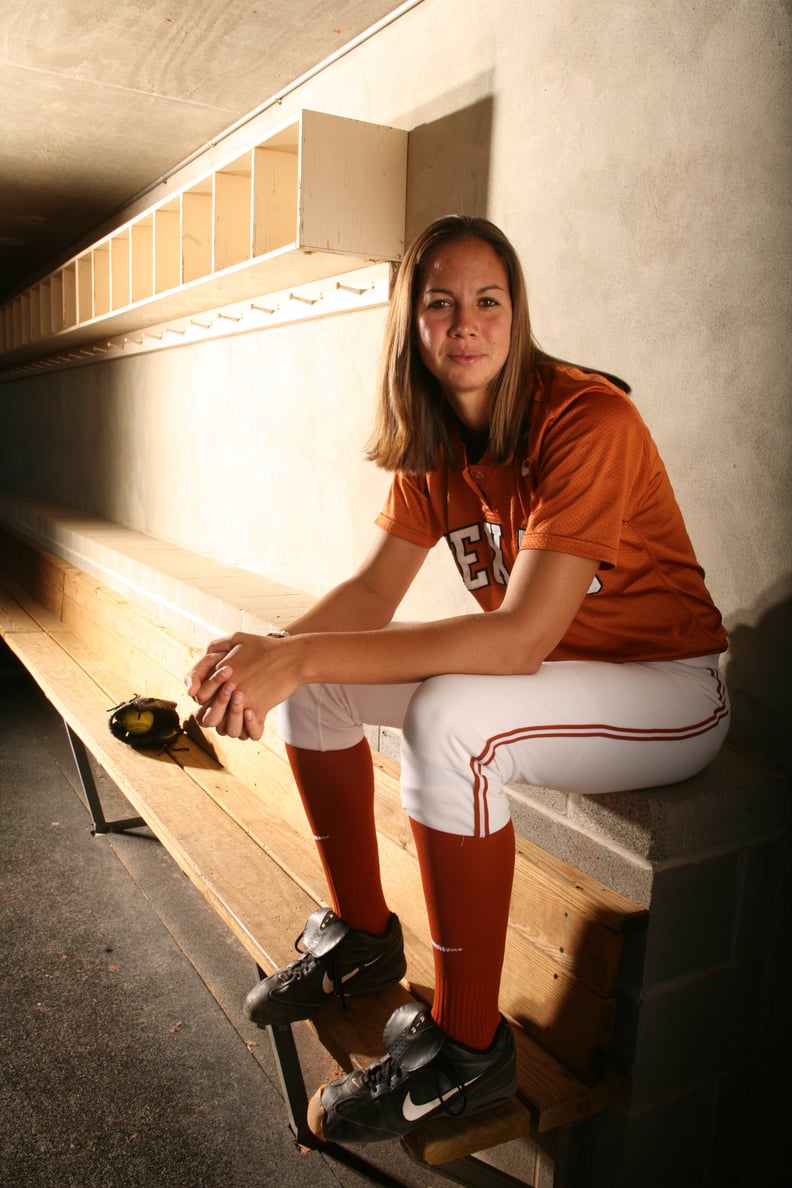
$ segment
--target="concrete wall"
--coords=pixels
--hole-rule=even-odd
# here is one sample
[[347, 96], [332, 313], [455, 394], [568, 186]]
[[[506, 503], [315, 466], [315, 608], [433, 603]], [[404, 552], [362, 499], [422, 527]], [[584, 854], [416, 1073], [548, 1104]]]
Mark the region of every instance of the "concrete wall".
[[[790, 179], [785, 71], [789, 63], [789, 7], [779, 0], [706, 0], [702, 4], [558, 0], [427, 0], [299, 90], [234, 138], [241, 144], [305, 105], [410, 130], [409, 232], [451, 209], [484, 213], [507, 229], [524, 258], [537, 336], [547, 349], [624, 374], [663, 452], [712, 590], [734, 634], [730, 676], [743, 741], [777, 750], [782, 730], [780, 624], [788, 619], [790, 576], [788, 273]], [[348, 572], [366, 545], [387, 479], [362, 460], [383, 313], [372, 310], [20, 381], [1, 387], [0, 484], [61, 499], [222, 560], [266, 573], [317, 593]], [[444, 558], [435, 560], [405, 610], [419, 618], [470, 606]]]

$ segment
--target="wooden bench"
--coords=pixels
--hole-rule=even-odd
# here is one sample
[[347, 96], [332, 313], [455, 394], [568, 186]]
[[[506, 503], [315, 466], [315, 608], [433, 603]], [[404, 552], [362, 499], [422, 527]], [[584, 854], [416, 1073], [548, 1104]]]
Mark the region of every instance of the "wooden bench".
[[[321, 869], [281, 747], [269, 731], [261, 743], [241, 742], [201, 732], [190, 717], [194, 705], [186, 697], [182, 677], [203, 649], [157, 622], [151, 614], [78, 568], [22, 536], [0, 528], [0, 633], [66, 723], [97, 831], [128, 829], [144, 821], [228, 926], [260, 970], [271, 971], [294, 958], [293, 944], [309, 914], [327, 895]], [[516, 1098], [502, 1108], [463, 1120], [441, 1119], [403, 1139], [413, 1157], [452, 1174], [460, 1183], [484, 1183], [472, 1154], [524, 1135], [537, 1136], [587, 1117], [626, 1097], [630, 1081], [609, 1059], [617, 980], [624, 933], [645, 923], [645, 910], [520, 838], [500, 1006], [515, 1028], [521, 1088]], [[433, 966], [418, 869], [409, 827], [399, 802], [397, 765], [375, 753], [378, 827], [385, 892], [405, 931], [408, 972], [403, 984], [381, 995], [329, 1004], [310, 1026], [343, 1070], [364, 1066], [382, 1055], [382, 1028], [392, 1009], [411, 996], [431, 1002]], [[163, 756], [135, 752], [112, 737], [107, 726], [109, 709], [137, 692], [176, 700], [188, 734]], [[269, 1029], [281, 1068], [290, 1121], [299, 1144], [317, 1146], [305, 1123], [306, 1096], [289, 1028]], [[99, 763], [128, 799], [135, 817], [106, 822], [93, 785], [88, 754]]]

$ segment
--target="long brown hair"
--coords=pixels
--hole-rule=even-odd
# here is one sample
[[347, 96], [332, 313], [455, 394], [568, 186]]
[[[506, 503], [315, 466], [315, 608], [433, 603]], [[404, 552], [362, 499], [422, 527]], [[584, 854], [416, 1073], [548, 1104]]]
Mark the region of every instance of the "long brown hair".
[[381, 355], [375, 424], [367, 449], [368, 458], [387, 470], [418, 474], [434, 470], [438, 448], [448, 444], [449, 411], [438, 382], [421, 360], [414, 331], [414, 310], [425, 264], [439, 248], [456, 241], [477, 238], [490, 245], [505, 264], [512, 306], [511, 340], [507, 360], [494, 383], [490, 401], [490, 450], [495, 461], [510, 462], [527, 435], [536, 381], [536, 365], [547, 358], [533, 342], [524, 277], [516, 251], [501, 230], [484, 218], [451, 214], [432, 223], [407, 248], [394, 283]]

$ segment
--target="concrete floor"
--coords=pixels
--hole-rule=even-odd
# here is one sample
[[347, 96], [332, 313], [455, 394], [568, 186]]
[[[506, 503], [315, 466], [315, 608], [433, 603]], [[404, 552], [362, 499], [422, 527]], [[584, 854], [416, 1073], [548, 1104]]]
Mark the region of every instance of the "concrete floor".
[[[263, 1188], [268, 1185], [349, 1188], [381, 1181], [316, 1152], [300, 1153], [293, 1145], [267, 1036], [245, 1020], [240, 1004], [256, 975], [247, 956], [158, 843], [145, 834], [92, 837], [61, 721], [4, 647], [0, 654], [0, 935], [2, 946], [2, 1006], [0, 1010], [0, 1184], [25, 1188], [90, 1188]], [[431, 1188], [449, 1181], [418, 1167], [394, 1144], [368, 1150], [390, 1181], [412, 1188]], [[327, 1057], [306, 1027], [295, 1028], [309, 1087], [329, 1072]], [[101, 776], [102, 797], [109, 811], [128, 816], [122, 796]]]

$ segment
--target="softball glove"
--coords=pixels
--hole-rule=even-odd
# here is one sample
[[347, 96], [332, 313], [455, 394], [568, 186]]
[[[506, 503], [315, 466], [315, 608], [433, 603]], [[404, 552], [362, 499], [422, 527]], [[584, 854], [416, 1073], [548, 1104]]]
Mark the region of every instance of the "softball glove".
[[120, 704], [111, 711], [108, 724], [111, 733], [117, 738], [137, 750], [165, 751], [183, 731], [176, 708], [176, 702], [136, 695], [131, 699]]

